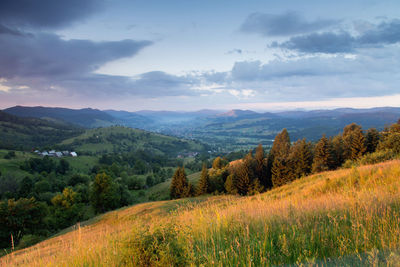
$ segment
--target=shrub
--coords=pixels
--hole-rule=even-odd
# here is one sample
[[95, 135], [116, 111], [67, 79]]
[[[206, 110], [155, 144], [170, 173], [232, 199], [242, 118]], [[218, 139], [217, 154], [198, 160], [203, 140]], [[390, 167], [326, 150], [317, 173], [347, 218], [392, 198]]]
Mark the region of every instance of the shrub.
[[179, 237], [177, 232], [172, 225], [163, 225], [149, 232], [149, 229], [144, 229], [136, 230], [134, 234], [134, 238], [125, 244], [126, 249], [121, 261], [122, 266], [132, 264], [135, 266], [187, 266], [188, 264], [187, 252], [185, 246]]

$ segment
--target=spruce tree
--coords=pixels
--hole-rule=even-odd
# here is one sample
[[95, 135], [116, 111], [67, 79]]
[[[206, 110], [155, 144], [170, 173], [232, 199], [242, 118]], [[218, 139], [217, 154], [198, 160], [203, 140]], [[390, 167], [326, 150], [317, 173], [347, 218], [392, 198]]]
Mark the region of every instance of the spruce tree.
[[379, 136], [379, 132], [374, 128], [370, 128], [367, 132], [366, 137], [366, 141], [365, 139], [366, 145], [366, 152], [368, 153], [374, 153], [378, 145], [380, 137]]
[[209, 193], [209, 185], [210, 185], [209, 181], [209, 177], [208, 170], [206, 164], [203, 164], [203, 165], [199, 182], [197, 186], [197, 195], [201, 195]]
[[267, 173], [267, 160], [265, 157], [264, 150], [261, 144], [260, 143], [256, 149], [255, 156], [254, 158], [256, 163], [255, 175], [257, 179], [258, 178], [260, 183], [266, 188], [270, 188], [272, 185], [270, 178]]
[[323, 136], [316, 145], [315, 148], [314, 158], [313, 162], [312, 171], [315, 173], [329, 170], [330, 169], [331, 161], [331, 157], [332, 157], [328, 139], [327, 139], [325, 135], [323, 135]]
[[341, 135], [338, 135], [329, 140], [331, 145], [332, 159], [332, 169], [336, 169], [340, 167], [344, 162], [344, 146], [343, 139]]
[[178, 167], [174, 174], [172, 178], [170, 189], [170, 195], [171, 199], [173, 199], [192, 196], [191, 195], [191, 194], [193, 190], [192, 185], [189, 184], [184, 168], [185, 167]]
[[273, 146], [272, 147], [270, 153], [273, 157], [285, 157], [289, 154], [290, 150], [290, 138], [286, 128], [284, 128], [281, 133], [277, 134], [274, 140]]
[[283, 129], [281, 133], [276, 136], [272, 147], [270, 153], [268, 160], [270, 165], [271, 171], [271, 180], [274, 187], [282, 185], [286, 183], [290, 180], [290, 170], [287, 162], [290, 151], [290, 138], [288, 133], [286, 129]]
[[290, 181], [290, 169], [288, 165], [287, 159], [280, 157], [276, 157], [273, 162], [271, 171], [272, 173], [272, 181], [273, 187], [278, 187], [283, 185]]
[[251, 184], [251, 180], [250, 178], [248, 164], [244, 161], [240, 163], [240, 164], [237, 168], [235, 183], [235, 187], [240, 195], [245, 195], [249, 192]]
[[224, 185], [225, 187], [226, 192], [230, 194], [236, 194], [238, 193], [237, 189], [235, 185], [236, 184], [235, 180], [235, 176], [233, 173], [228, 176]]
[[291, 149], [289, 157], [289, 162], [291, 177], [293, 179], [297, 179], [310, 173], [311, 173], [312, 165], [313, 162], [312, 147], [311, 143], [309, 143], [304, 139], [295, 142]]
[[353, 140], [358, 134], [359, 132], [363, 133], [362, 132], [361, 126], [358, 125], [354, 123], [348, 125], [344, 128], [342, 136], [343, 140], [343, 151], [344, 161], [348, 160], [349, 159], [353, 159], [353, 151], [352, 153]]
[[351, 148], [351, 155], [350, 159], [352, 160], [356, 160], [362, 157], [366, 150], [365, 143], [365, 139], [361, 129], [354, 131], [352, 139]]

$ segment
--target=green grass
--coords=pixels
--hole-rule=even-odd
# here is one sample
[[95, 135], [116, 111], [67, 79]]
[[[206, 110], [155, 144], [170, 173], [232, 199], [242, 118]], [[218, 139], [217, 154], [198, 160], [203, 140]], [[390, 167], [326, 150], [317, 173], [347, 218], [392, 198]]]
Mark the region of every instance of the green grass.
[[145, 131], [143, 130], [129, 128], [118, 126], [112, 126], [112, 127], [92, 129], [86, 131], [82, 134], [76, 137], [64, 140], [61, 145], [71, 146], [74, 150], [99, 154], [100, 153], [109, 153], [130, 152], [140, 150], [147, 150], [152, 152], [153, 154], [162, 155], [170, 154], [176, 156], [180, 153], [187, 152], [204, 151], [205, 149], [204, 145], [192, 141]]

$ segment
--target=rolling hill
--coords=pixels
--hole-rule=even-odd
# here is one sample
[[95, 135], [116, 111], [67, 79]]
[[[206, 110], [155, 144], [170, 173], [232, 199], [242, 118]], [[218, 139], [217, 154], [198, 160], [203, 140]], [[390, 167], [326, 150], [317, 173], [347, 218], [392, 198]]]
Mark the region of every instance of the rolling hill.
[[77, 110], [61, 108], [29, 107], [18, 106], [3, 110], [18, 116], [43, 118], [48, 120], [66, 122], [87, 128], [102, 127], [113, 125], [121, 125], [132, 128], [136, 128], [180, 137], [202, 141], [223, 152], [228, 152], [240, 149], [248, 149], [260, 143], [264, 145], [271, 145], [275, 135], [286, 127], [294, 140], [305, 138], [312, 141], [316, 141], [324, 134], [331, 136], [338, 134], [347, 125], [354, 122], [360, 125], [365, 129], [372, 128], [382, 129], [387, 125], [394, 123], [400, 118], [400, 108], [390, 107], [385, 107], [366, 109], [358, 109], [344, 108], [329, 110], [296, 111], [270, 112], [260, 113], [248, 110], [233, 110], [226, 112], [215, 110], [203, 110], [191, 112], [175, 111], [154, 111], [148, 110], [133, 112], [109, 110], [102, 111], [91, 109], [85, 109]]
[[93, 154], [132, 152], [142, 150], [147, 151], [155, 155], [162, 155], [166, 156], [177, 157], [179, 154], [193, 152], [203, 152], [207, 151], [207, 147], [202, 143], [170, 136], [163, 135], [142, 130], [119, 126], [110, 126], [112, 127], [102, 128], [90, 129], [78, 136], [64, 140], [61, 144], [61, 146], [74, 150], [82, 152], [89, 152]]
[[32, 107], [16, 106], [14, 107], [8, 108], [2, 111], [10, 114], [21, 117], [28, 117], [44, 119], [54, 121], [60, 121], [78, 125], [81, 127], [91, 128], [100, 127], [104, 127], [114, 125], [119, 122], [112, 116], [105, 112], [98, 110], [89, 108], [76, 110], [74, 109], [61, 108], [41, 107]]
[[203, 197], [141, 204], [111, 212], [71, 228], [67, 232], [33, 246], [6, 256], [0, 259], [1, 266], [61, 266], [65, 265], [104, 266], [162, 266], [171, 265], [236, 266], [305, 265], [376, 266], [396, 266], [400, 258], [400, 226], [398, 222], [400, 218], [400, 161], [396, 160], [378, 164], [317, 174], [297, 180], [292, 183], [255, 196], [246, 197], [228, 196]]
[[81, 128], [61, 122], [55, 122], [34, 118], [22, 118], [0, 111], [0, 148], [26, 150], [30, 150], [34, 148], [46, 146], [61, 142], [63, 140], [80, 134], [84, 131]]

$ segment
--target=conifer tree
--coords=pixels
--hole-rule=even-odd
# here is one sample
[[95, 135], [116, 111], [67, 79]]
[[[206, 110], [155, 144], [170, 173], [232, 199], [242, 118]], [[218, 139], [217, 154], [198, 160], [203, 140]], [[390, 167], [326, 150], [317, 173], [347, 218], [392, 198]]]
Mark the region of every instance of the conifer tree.
[[251, 184], [251, 180], [250, 178], [248, 164], [247, 166], [246, 162], [242, 162], [237, 168], [235, 183], [235, 187], [240, 195], [245, 195], [249, 192]]
[[274, 140], [273, 146], [272, 147], [270, 153], [273, 157], [285, 157], [289, 154], [290, 150], [290, 138], [286, 128], [284, 128], [281, 133], [277, 134]]
[[366, 152], [368, 153], [374, 153], [378, 145], [380, 137], [379, 138], [379, 133], [375, 128], [371, 128], [367, 131], [366, 138]]
[[351, 148], [351, 155], [350, 159], [352, 160], [356, 160], [360, 158], [364, 154], [366, 150], [365, 143], [365, 139], [361, 129], [354, 131], [352, 139]]
[[341, 135], [338, 135], [329, 140], [330, 144], [331, 144], [332, 160], [332, 164], [331, 168], [334, 169], [336, 169], [340, 167], [344, 162], [344, 146], [343, 139]]
[[206, 164], [203, 164], [203, 165], [199, 182], [197, 186], [197, 195], [201, 195], [209, 193], [209, 185], [210, 185], [209, 181], [209, 177], [208, 170]]
[[291, 149], [289, 157], [289, 165], [292, 179], [297, 179], [310, 173], [311, 173], [312, 165], [313, 162], [312, 147], [311, 143], [309, 143], [304, 139], [295, 142]]
[[288, 133], [286, 129], [283, 129], [281, 133], [278, 134], [275, 138], [273, 145], [271, 149], [269, 158], [268, 158], [271, 169], [271, 180], [274, 187], [282, 185], [286, 183], [290, 180], [290, 171], [289, 167], [287, 163], [290, 150], [290, 138]]
[[315, 151], [314, 156], [313, 165], [312, 169], [314, 173], [325, 171], [330, 169], [331, 161], [331, 152], [328, 139], [327, 139], [325, 135], [323, 135], [323, 136], [316, 145], [315, 147]]
[[276, 157], [273, 162], [271, 171], [272, 173], [272, 179], [273, 187], [278, 187], [283, 185], [290, 181], [290, 168], [289, 168], [287, 159], [286, 159], [282, 157]]
[[178, 167], [174, 174], [172, 178], [170, 189], [170, 197], [173, 199], [192, 196], [191, 195], [193, 191], [193, 188], [191, 184], [189, 184], [184, 168], [185, 167]]
[[348, 125], [344, 128], [342, 136], [343, 140], [343, 151], [344, 161], [349, 159], [353, 159], [353, 151], [352, 153], [353, 139], [357, 136], [359, 136], [359, 133], [362, 132], [361, 126], [358, 125], [354, 123], [353, 123], [349, 125]]
[[214, 169], [221, 169], [222, 167], [222, 161], [221, 157], [216, 157], [213, 162], [212, 167]]
[[238, 194], [237, 189], [235, 185], [235, 176], [234, 174], [230, 174], [227, 178], [225, 184], [224, 184], [226, 192], [230, 194]]
[[267, 160], [265, 157], [264, 150], [261, 144], [260, 143], [256, 149], [255, 157], [254, 157], [256, 164], [255, 175], [259, 180], [259, 181], [264, 187], [268, 188], [272, 187], [272, 183], [270, 177], [268, 177], [267, 166]]

